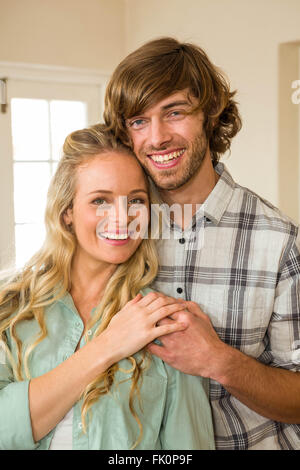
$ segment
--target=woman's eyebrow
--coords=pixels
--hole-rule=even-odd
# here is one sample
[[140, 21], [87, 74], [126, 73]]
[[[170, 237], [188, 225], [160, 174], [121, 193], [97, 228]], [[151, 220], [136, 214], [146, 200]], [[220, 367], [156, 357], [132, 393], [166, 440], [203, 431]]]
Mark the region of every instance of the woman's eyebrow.
[[148, 194], [148, 192], [144, 189], [134, 189], [136, 190], [132, 190], [129, 194], [132, 194], [142, 192], [146, 194]]
[[98, 190], [93, 191], [88, 193], [88, 195], [98, 193], [112, 194], [114, 192], [107, 190], [98, 189]]
[[[113, 194], [113, 191], [99, 189], [88, 193], [88, 195], [93, 194], [100, 193], [109, 194]], [[128, 194], [140, 193], [138, 192], [143, 192], [147, 194], [149, 193], [144, 189], [135, 189], [129, 192], [131, 193]]]

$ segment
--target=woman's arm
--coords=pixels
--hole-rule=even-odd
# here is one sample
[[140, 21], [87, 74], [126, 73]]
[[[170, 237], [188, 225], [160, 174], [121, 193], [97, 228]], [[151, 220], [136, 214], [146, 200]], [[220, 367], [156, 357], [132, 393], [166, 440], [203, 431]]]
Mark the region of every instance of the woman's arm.
[[29, 381], [13, 382], [14, 379], [11, 367], [6, 362], [6, 356], [0, 343], [0, 432], [0, 450], [16, 449], [31, 450], [37, 447], [33, 439], [30, 418], [28, 399], [28, 389]]
[[172, 299], [153, 292], [143, 297], [139, 294], [136, 298], [131, 301], [113, 318], [105, 331], [74, 353], [71, 357], [49, 372], [30, 381], [29, 390], [29, 402], [32, 430], [34, 441], [40, 440], [53, 429], [80, 397], [86, 386], [109, 367], [120, 360], [135, 353], [159, 336], [184, 329], [185, 323], [173, 321], [169, 325], [156, 326], [157, 322], [165, 317], [183, 309], [184, 305]]

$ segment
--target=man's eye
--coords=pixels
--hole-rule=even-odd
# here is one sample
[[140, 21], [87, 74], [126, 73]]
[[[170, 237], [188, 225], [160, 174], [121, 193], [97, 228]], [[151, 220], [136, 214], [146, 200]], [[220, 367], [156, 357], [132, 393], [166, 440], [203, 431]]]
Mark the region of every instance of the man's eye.
[[138, 119], [134, 120], [130, 122], [129, 123], [129, 127], [136, 129], [144, 127], [146, 125], [146, 121], [143, 119]]
[[171, 111], [173, 112], [169, 113], [169, 117], [174, 118], [183, 116], [183, 113], [181, 111], [175, 110], [177, 111]]

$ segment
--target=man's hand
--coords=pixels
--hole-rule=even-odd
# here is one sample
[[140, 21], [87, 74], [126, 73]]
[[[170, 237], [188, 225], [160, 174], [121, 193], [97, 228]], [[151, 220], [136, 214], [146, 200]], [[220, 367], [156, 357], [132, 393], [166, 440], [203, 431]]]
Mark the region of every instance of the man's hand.
[[[300, 374], [287, 370], [271, 367], [264, 364], [221, 341], [215, 331], [209, 318], [199, 307], [196, 303], [187, 301], [184, 308], [189, 310], [171, 315], [174, 319], [182, 321], [188, 325], [185, 330], [172, 333], [158, 338], [164, 346], [159, 346], [152, 343], [148, 345], [148, 350], [159, 357], [174, 368], [191, 375], [197, 375], [213, 379], [222, 384], [226, 389], [230, 393], [244, 404], [257, 413], [269, 419], [287, 423], [300, 423]], [[175, 320], [164, 318], [160, 321], [161, 325]]]
[[172, 333], [158, 338], [163, 345], [161, 346], [152, 343], [148, 345], [148, 349], [151, 353], [156, 355], [173, 367], [185, 373], [192, 375], [197, 375], [217, 379], [223, 373], [224, 361], [224, 355], [228, 354], [232, 348], [221, 341], [216, 333], [208, 316], [200, 308], [195, 302], [188, 301], [184, 301], [186, 311], [171, 315], [171, 319], [165, 318], [158, 323], [161, 325], [175, 320], [186, 323], [188, 326], [185, 330]]

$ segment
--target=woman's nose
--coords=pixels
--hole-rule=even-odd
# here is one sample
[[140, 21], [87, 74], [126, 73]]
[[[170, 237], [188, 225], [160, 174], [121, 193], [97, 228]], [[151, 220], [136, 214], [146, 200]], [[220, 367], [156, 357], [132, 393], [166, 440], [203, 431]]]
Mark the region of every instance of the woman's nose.
[[110, 223], [115, 225], [116, 228], [122, 228], [127, 227], [128, 221], [128, 200], [127, 196], [119, 196], [113, 206], [113, 210], [110, 212], [109, 217]]

